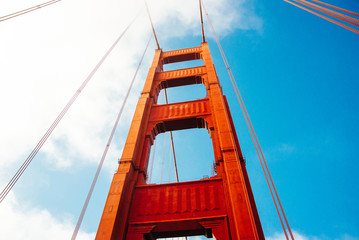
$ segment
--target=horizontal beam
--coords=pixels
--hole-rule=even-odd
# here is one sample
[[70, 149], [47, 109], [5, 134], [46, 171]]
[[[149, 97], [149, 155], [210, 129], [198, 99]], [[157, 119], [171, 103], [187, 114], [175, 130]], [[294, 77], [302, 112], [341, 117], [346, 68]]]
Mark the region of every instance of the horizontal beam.
[[194, 181], [177, 184], [162, 184], [137, 187], [135, 189], [133, 206], [137, 207], [131, 209], [129, 224], [153, 223], [183, 220], [196, 220], [206, 218], [215, 218], [227, 216], [222, 179], [220, 178], [213, 178], [213, 179]]
[[191, 48], [176, 50], [171, 51], [163, 52], [161, 56], [162, 63], [165, 64], [179, 62], [193, 60], [201, 59], [201, 55], [202, 49], [201, 47], [195, 47]]
[[160, 72], [156, 73], [155, 80], [160, 81], [172, 79], [183, 78], [194, 76], [198, 76], [206, 74], [206, 67], [204, 66], [200, 66], [198, 67], [197, 67], [182, 69], [177, 70]]
[[164, 121], [177, 120], [186, 118], [190, 118], [199, 117], [211, 114], [210, 106], [208, 98], [205, 98], [197, 100], [184, 102], [168, 104], [160, 105], [153, 105], [150, 116], [149, 122], [159, 122]]

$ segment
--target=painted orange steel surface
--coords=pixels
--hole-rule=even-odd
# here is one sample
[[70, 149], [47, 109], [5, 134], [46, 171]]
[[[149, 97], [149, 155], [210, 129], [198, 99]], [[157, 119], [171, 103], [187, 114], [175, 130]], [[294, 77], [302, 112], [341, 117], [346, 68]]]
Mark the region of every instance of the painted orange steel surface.
[[[148, 74], [143, 91], [138, 102], [117, 172], [114, 175], [96, 237], [99, 240], [135, 240], [198, 235], [213, 236], [220, 240], [235, 239], [264, 239], [264, 237], [242, 155], [226, 99], [223, 95], [212, 61], [207, 43], [202, 43], [200, 47], [164, 52], [160, 49], [156, 50], [153, 62]], [[192, 128], [207, 128], [213, 143], [217, 175], [204, 180], [164, 184], [146, 184], [148, 163], [151, 147], [157, 135], [164, 132]], [[191, 84], [204, 84], [208, 93], [206, 98], [192, 101], [161, 105], [156, 105], [159, 91], [165, 88], [182, 86]], [[192, 60], [202, 59], [205, 66], [164, 72], [163, 64]]]

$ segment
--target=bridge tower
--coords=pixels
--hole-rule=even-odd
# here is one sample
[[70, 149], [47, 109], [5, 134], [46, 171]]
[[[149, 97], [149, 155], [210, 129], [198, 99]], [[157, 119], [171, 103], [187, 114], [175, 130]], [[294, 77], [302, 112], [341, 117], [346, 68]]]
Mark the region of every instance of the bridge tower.
[[[212, 61], [207, 43], [203, 43], [198, 47], [164, 52], [160, 49], [156, 50], [141, 96], [138, 102], [117, 172], [114, 175], [96, 236], [96, 240], [136, 240], [197, 235], [203, 235], [221, 240], [258, 239], [264, 239], [264, 237], [242, 155], [227, 102], [222, 90]], [[147, 173], [150, 151], [155, 138], [160, 133], [191, 128], [206, 128], [210, 135], [213, 145], [217, 175], [208, 179], [195, 181], [161, 184], [146, 184]], [[157, 105], [158, 96], [161, 89], [193, 84], [204, 84], [207, 91], [207, 97], [199, 100], [169, 104]], [[186, 61], [202, 59], [205, 65], [197, 67], [163, 72], [163, 64]]]

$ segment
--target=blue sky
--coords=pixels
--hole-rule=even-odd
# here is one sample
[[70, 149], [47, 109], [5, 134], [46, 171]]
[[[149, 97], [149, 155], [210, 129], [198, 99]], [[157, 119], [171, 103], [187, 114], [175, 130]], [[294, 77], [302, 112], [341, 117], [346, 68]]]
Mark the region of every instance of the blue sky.
[[[358, 175], [359, 165], [357, 159], [359, 140], [358, 118], [359, 60], [358, 35], [335, 25], [282, 1], [230, 1], [205, 1], [246, 105], [266, 158], [291, 226], [299, 239], [331, 239], [350, 240], [359, 239]], [[106, 4], [81, 0], [74, 2], [65, 1], [15, 19], [0, 23], [0, 69], [2, 124], [0, 174], [1, 187], [5, 185], [64, 105], [104, 53], [139, 9], [140, 1], [127, 2], [110, 1]], [[147, 16], [141, 16], [99, 71], [72, 108], [9, 196], [0, 206], [1, 223], [8, 239], [48, 239], [54, 232], [59, 239], [70, 238], [116, 115], [150, 33]], [[228, 99], [242, 151], [246, 158], [248, 171], [265, 235], [270, 239], [282, 239], [281, 228], [252, 143], [222, 61], [208, 26], [206, 30], [213, 60], [224, 91]], [[149, 1], [160, 44], [164, 51], [201, 45], [197, 1], [159, 1]], [[100, 218], [111, 180], [121, 153], [133, 112], [154, 53], [155, 44], [152, 42], [112, 145], [80, 232], [79, 239], [92, 239]], [[180, 178], [184, 180], [193, 180], [211, 174], [210, 166], [213, 161], [210, 138], [204, 129], [173, 132]], [[204, 96], [204, 88], [199, 85], [193, 88], [169, 89], [169, 102], [197, 99]], [[11, 3], [0, 1], [1, 15], [40, 3], [34, 0]], [[154, 181], [159, 182], [163, 135], [157, 139]], [[359, 2], [352, 0], [325, 0], [331, 4], [359, 12]], [[169, 158], [169, 142], [167, 142], [165, 157]], [[164, 169], [164, 181], [168, 181], [168, 170]], [[17, 224], [24, 226], [19, 232]]]

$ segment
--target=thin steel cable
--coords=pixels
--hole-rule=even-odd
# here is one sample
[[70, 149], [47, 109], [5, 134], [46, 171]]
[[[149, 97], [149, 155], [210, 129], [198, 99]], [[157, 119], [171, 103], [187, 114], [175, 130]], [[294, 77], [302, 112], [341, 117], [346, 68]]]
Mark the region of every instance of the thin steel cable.
[[[151, 165], [149, 177], [149, 183], [151, 183], [153, 169], [155, 157], [156, 149], [156, 144], [157, 142], [155, 138], [155, 140], [153, 152]], [[161, 94], [161, 99], [158, 101], [161, 102], [163, 101], [164, 94], [165, 93]]]
[[[213, 33], [215, 33], [213, 26], [211, 22], [208, 14], [205, 8], [204, 4], [203, 3], [203, 7], [205, 11], [206, 15], [212, 29]], [[250, 209], [252, 208], [248, 198], [246, 198], [246, 204], [249, 210]], [[240, 155], [237, 148], [235, 148], [235, 153], [238, 160], [240, 156]], [[252, 215], [250, 215], [250, 219], [253, 225], [255, 225], [255, 221]], [[235, 146], [236, 144], [233, 138], [233, 136], [232, 134], [231, 140], [233, 145]], [[238, 161], [237, 162], [237, 167], [241, 172], [241, 167]], [[231, 125], [231, 123], [229, 121], [229, 117], [227, 117], [227, 123], [230, 127]], [[220, 43], [216, 34], [214, 34], [215, 37], [217, 42]], [[227, 68], [228, 63], [226, 62], [225, 62], [227, 70], [228, 72], [229, 66]], [[257, 231], [256, 233], [254, 230], [253, 228], [253, 234], [256, 235], [257, 235]], [[243, 185], [244, 191], [246, 190], [246, 186]], [[239, 233], [237, 233], [237, 238], [240, 238]], [[220, 47], [221, 55], [223, 51]], [[242, 175], [241, 176], [243, 182], [244, 180], [244, 179]], [[226, 165], [223, 166], [226, 167]], [[283, 223], [282, 225], [284, 226]], [[218, 46], [220, 46], [219, 44]], [[223, 58], [223, 55], [222, 56]], [[230, 190], [231, 192], [231, 189]], [[235, 220], [236, 222], [236, 219]]]
[[[173, 155], [174, 161], [174, 165], [175, 169], [176, 177], [177, 182], [179, 182], [179, 177], [178, 173], [177, 162], [175, 152], [173, 137], [172, 131], [170, 131], [171, 144], [172, 148]], [[164, 92], [166, 103], [167, 105], [168, 103], [168, 101], [166, 88], [165, 87]]]
[[[258, 156], [264, 173], [266, 178], [266, 180], [276, 208], [281, 224], [287, 240], [289, 239], [280, 213], [277, 203], [275, 200], [273, 192], [266, 173], [264, 169], [264, 166], [261, 158], [256, 144], [250, 128], [249, 125], [247, 118], [248, 117], [244, 114], [244, 110], [242, 104], [238, 95], [237, 91], [235, 91], [236, 95], [241, 107], [243, 113], [249, 130], [251, 134], [252, 140], [253, 142]], [[230, 71], [231, 73], [230, 68], [226, 59], [222, 48], [219, 42], [219, 40], [217, 36], [215, 34], [215, 39], [219, 48], [223, 59], [226, 66], [227, 71], [230, 77], [233, 87], [235, 88]], [[210, 24], [211, 28], [214, 33], [215, 33], [214, 29], [211, 23]], [[210, 21], [207, 12], [206, 13], [207, 17], [210, 23]]]
[[111, 144], [113, 137], [118, 125], [121, 116], [129, 95], [131, 91], [138, 72], [139, 70], [150, 42], [152, 38], [152, 36], [150, 36], [145, 49], [139, 63], [132, 80], [125, 97], [119, 112], [116, 119], [115, 123], [113, 127], [105, 148], [99, 164], [91, 185], [91, 186], [84, 204], [81, 213], [79, 217], [74, 231], [71, 240], [75, 240], [77, 236], [80, 227], [82, 223], [83, 218], [85, 214], [95, 186], [97, 182], [98, 177], [103, 165], [105, 159], [109, 148]]
[[291, 4], [304, 10], [324, 19], [333, 23], [346, 29], [356, 33], [359, 34], [359, 31], [355, 29], [345, 25], [332, 19], [331, 19], [320, 14], [310, 10], [304, 7], [294, 3], [288, 0], [283, 0], [286, 2]]
[[164, 132], [164, 138], [163, 153], [162, 161], [161, 172], [161, 176], [160, 183], [162, 184], [163, 175], [164, 163], [165, 156], [166, 140], [166, 133], [168, 132]]
[[151, 183], [152, 174], [154, 162], [156, 147], [156, 145], [157, 141], [155, 140], [153, 152], [152, 158], [150, 171], [149, 175], [149, 179], [148, 182]]
[[220, 44], [218, 37], [217, 38], [218, 42], [223, 54], [224, 58], [227, 63], [228, 68], [228, 71], [232, 77], [232, 79], [235, 85], [235, 89], [237, 90], [238, 96], [239, 96], [243, 106], [243, 108], [246, 114], [250, 125], [252, 130], [259, 149], [264, 163], [266, 167], [268, 175], [273, 187], [273, 189], [277, 198], [277, 200], [282, 212], [284, 220], [285, 220], [287, 227], [292, 239], [294, 240], [294, 237], [292, 231], [290, 227], [285, 213], [276, 188], [270, 172], [261, 147], [255, 131], [245, 105], [239, 90], [237, 83], [234, 78], [232, 71], [229, 66], [228, 62], [221, 45]]
[[43, 136], [15, 174], [9, 182], [5, 187], [0, 194], [0, 204], [4, 200], [7, 195], [11, 190], [31, 162], [37, 154], [41, 148], [63, 117], [89, 82], [102, 64], [117, 44], [122, 37], [133, 23], [139, 14], [137, 14], [135, 18], [130, 23], [121, 34], [101, 59], [82, 84], [69, 101]]
[[316, 10], [333, 17], [348, 23], [356, 26], [359, 27], [359, 24], [354, 22], [359, 22], [359, 20], [354, 18], [349, 17], [343, 14], [338, 13], [329, 9], [313, 4], [303, 0], [293, 0], [296, 2], [311, 8]]
[[[238, 152], [237, 148], [234, 150], [236, 150], [235, 153], [238, 160], [240, 155]], [[249, 201], [246, 202], [249, 209], [251, 208], [251, 206], [249, 200], [247, 199], [245, 199]], [[241, 169], [241, 167], [239, 161], [237, 161], [237, 166], [240, 171]], [[237, 145], [236, 144], [233, 138], [233, 134], [231, 140], [233, 145]], [[231, 124], [229, 120], [229, 117], [227, 117], [227, 123], [230, 127], [231, 125]], [[255, 225], [255, 221], [251, 214], [251, 218], [253, 225]], [[230, 70], [228, 63], [229, 62], [226, 62], [226, 63], [228, 67], [227, 66], [227, 71], [231, 71]], [[243, 183], [245, 181], [242, 175], [241, 175]], [[258, 150], [256, 146], [255, 144], [255, 146], [257, 151], [257, 155], [258, 154]], [[233, 85], [233, 81], [231, 77], [232, 86]], [[243, 186], [244, 189], [246, 189], [246, 186]], [[221, 49], [223, 53], [224, 54], [222, 47]], [[257, 232], [254, 232], [254, 234], [257, 234]], [[240, 103], [241, 107], [242, 109], [242, 105]], [[283, 226], [284, 226], [283, 222], [282, 225]], [[224, 57], [226, 56], [225, 55], [223, 55]], [[227, 61], [226, 59], [226, 58], [224, 59]], [[219, 40], [218, 41], [219, 43]]]
[[[250, 130], [252, 141], [254, 142], [257, 154], [259, 156], [258, 149], [260, 151], [262, 158], [259, 157], [260, 161], [263, 171], [264, 169], [263, 164], [263, 162], [267, 171], [267, 174], [265, 173], [267, 184], [269, 184], [270, 191], [273, 198], [274, 198], [272, 189], [268, 181], [268, 177], [271, 180], [272, 185], [274, 192], [277, 197], [277, 200], [280, 207], [282, 211], [283, 217], [285, 220], [290, 234], [292, 239], [294, 240], [294, 238], [285, 215], [284, 210], [281, 203], [273, 181], [266, 162], [258, 140], [255, 132], [250, 119], [247, 111], [240, 93], [239, 92], [238, 87], [235, 81], [234, 80], [232, 73], [230, 69], [227, 69], [229, 70], [233, 80], [232, 83], [233, 86], [233, 81], [238, 93], [237, 98], [238, 100], [238, 94], [241, 101], [240, 105], [241, 103], [242, 112], [244, 108], [244, 110], [247, 116], [246, 119], [247, 126], [250, 125]], [[279, 210], [277, 208], [277, 213], [280, 214]], [[275, 201], [276, 208], [278, 207], [276, 202]], [[285, 228], [282, 222], [282, 226], [285, 230]], [[285, 234], [288, 240], [288, 238], [286, 232], [285, 233]], [[281, 220], [281, 216], [279, 215], [279, 216]], [[254, 140], [253, 138], [254, 135]]]
[[12, 16], [13, 15], [15, 15], [23, 12], [26, 11], [36, 8], [38, 8], [44, 5], [48, 4], [52, 4], [53, 2], [57, 2], [62, 0], [52, 0], [41, 4], [39, 4], [37, 5], [29, 8], [18, 11], [4, 16], [0, 17], [0, 19]]
[[[280, 207], [287, 226], [292, 239], [294, 239], [293, 235], [289, 226], [289, 224], [284, 213], [284, 210], [281, 203], [273, 181], [266, 162], [258, 140], [255, 132], [250, 119], [243, 100], [239, 91], [238, 87], [231, 70], [229, 67], [226, 57], [223, 55], [228, 66], [227, 70], [229, 73], [231, 77], [231, 81], [234, 88], [237, 93], [236, 94], [242, 109], [242, 112], [244, 109], [246, 122], [251, 134], [252, 140], [255, 145], [256, 151], [260, 161], [263, 171], [264, 171], [263, 163], [264, 163], [268, 176], [271, 181], [275, 195], [277, 196], [277, 200]], [[267, 179], [266, 179], [270, 189], [272, 197], [274, 198], [273, 193], [267, 178], [266, 172], [264, 172]], [[258, 152], [258, 148], [261, 154], [262, 158], [261, 159]], [[282, 222], [282, 226], [285, 230], [285, 228]], [[277, 208], [277, 213], [280, 214], [278, 210]], [[223, 54], [224, 54], [223, 50], [221, 47]], [[277, 205], [276, 201], [274, 205]], [[281, 220], [281, 216], [279, 215], [279, 216]], [[248, 125], [249, 122], [250, 128]], [[253, 138], [254, 135], [254, 140]]]
[[32, 7], [16, 12], [0, 17], [0, 22], [16, 17], [39, 9], [53, 4], [62, 1], [60, 0], [52, 0]]
[[172, 151], [168, 151], [170, 152], [169, 163], [169, 170], [168, 181], [170, 184], [171, 180], [171, 170], [172, 160], [171, 162], [172, 155]]
[[174, 144], [172, 131], [170, 131], [171, 144], [172, 148], [173, 156], [174, 160], [174, 164], [176, 177], [177, 182], [179, 182], [179, 177], [178, 173], [177, 162], [175, 153], [175, 149]]
[[[177, 182], [179, 182], [179, 177], [178, 173], [177, 162], [175, 152], [173, 137], [172, 131], [170, 131], [171, 145], [173, 154], [174, 162], [175, 171], [176, 177]], [[166, 88], [165, 87], [164, 92], [166, 103], [167, 105], [168, 103], [168, 101]], [[187, 236], [184, 236], [185, 240], [187, 240]], [[171, 159], [170, 162], [171, 164]]]
[[[274, 183], [272, 179], [268, 168], [263, 154], [261, 150], [260, 145], [255, 133], [252, 125], [247, 111], [235, 80], [224, 53], [219, 41], [207, 12], [204, 6], [203, 6], [209, 23], [214, 35], [219, 49], [220, 49], [221, 55], [225, 64], [233, 86], [237, 96], [239, 102], [249, 130], [251, 134], [252, 140], [254, 144], [264, 173], [266, 178], [267, 183], [269, 188], [279, 217], [281, 222], [282, 227], [287, 239], [288, 237], [285, 227], [274, 196], [272, 190], [271, 185], [268, 180], [267, 174], [264, 167], [262, 162], [262, 157], [266, 167], [267, 171], [271, 181], [272, 185], [277, 197], [277, 200], [281, 208], [282, 213], [284, 218], [286, 222], [287, 227], [292, 239], [295, 239], [292, 233], [288, 222], [285, 214], [275, 187]], [[261, 155], [259, 154], [257, 146], [258, 145]], [[253, 135], [252, 133], [253, 130]], [[253, 136], [254, 133], [254, 138]]]
[[163, 153], [162, 161], [161, 170], [161, 174], [160, 183], [162, 184], [163, 177], [164, 163], [165, 156], [166, 140], [166, 131], [164, 134], [164, 138]]

